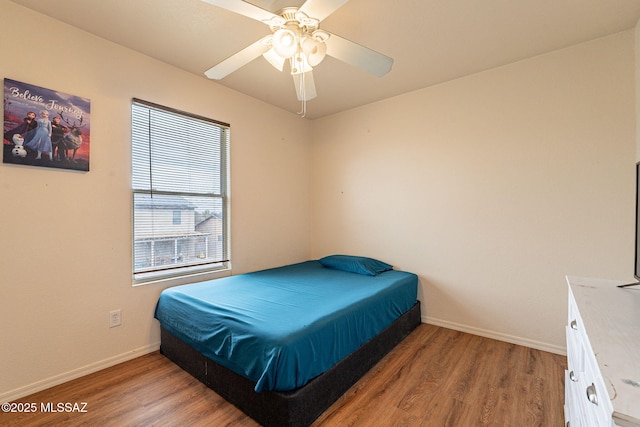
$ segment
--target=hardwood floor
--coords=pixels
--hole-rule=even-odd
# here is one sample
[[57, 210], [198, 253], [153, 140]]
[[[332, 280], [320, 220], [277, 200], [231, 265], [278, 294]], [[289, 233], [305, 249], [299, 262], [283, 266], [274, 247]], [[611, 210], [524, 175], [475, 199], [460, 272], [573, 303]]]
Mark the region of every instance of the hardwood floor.
[[[313, 426], [501, 426], [538, 426], [542, 427], [563, 426], [564, 378], [566, 357], [426, 324], [422, 324], [316, 420]], [[26, 397], [14, 402], [16, 407], [21, 403], [35, 407], [36, 413], [0, 413], [0, 426], [73, 426], [77, 425], [124, 426], [259, 426], [255, 422], [160, 354], [156, 352]], [[44, 412], [45, 409], [75, 410], [75, 412]]]

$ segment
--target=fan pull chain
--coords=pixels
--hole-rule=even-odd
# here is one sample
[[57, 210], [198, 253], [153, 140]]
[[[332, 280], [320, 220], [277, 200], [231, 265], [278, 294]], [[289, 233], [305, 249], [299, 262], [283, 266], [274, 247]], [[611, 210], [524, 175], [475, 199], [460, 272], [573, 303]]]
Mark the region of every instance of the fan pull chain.
[[305, 73], [301, 73], [300, 76], [300, 94], [302, 99], [301, 102], [301, 110], [297, 114], [301, 116], [302, 119], [306, 116], [307, 108], [306, 104], [307, 104], [306, 94], [305, 87]]

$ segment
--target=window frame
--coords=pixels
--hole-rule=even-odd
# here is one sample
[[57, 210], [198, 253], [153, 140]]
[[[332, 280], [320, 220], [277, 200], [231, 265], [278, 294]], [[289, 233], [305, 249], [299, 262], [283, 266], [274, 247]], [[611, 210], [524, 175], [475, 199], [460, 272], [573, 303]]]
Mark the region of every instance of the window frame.
[[[133, 286], [169, 281], [173, 284], [189, 283], [198, 280], [231, 275], [230, 246], [230, 239], [229, 154], [231, 125], [213, 119], [135, 98], [131, 102], [131, 181], [131, 207], [132, 265], [131, 269]], [[167, 191], [154, 191], [150, 181], [149, 188], [138, 188], [134, 182], [136, 166], [134, 161], [135, 153], [134, 133], [136, 129], [134, 125], [134, 110], [136, 106], [177, 116], [181, 119], [192, 119], [219, 127], [221, 132], [218, 164], [220, 169], [219, 177], [215, 171], [215, 177], [220, 179], [219, 188], [220, 194], [214, 193], [206, 194], [198, 192], [197, 197], [216, 199], [221, 199], [221, 208], [220, 235], [222, 255], [220, 260], [216, 262], [209, 262], [139, 271], [136, 266], [136, 196], [147, 195], [152, 198], [154, 194], [158, 196], [167, 196]], [[181, 192], [171, 191], [170, 194], [178, 197], [182, 196], [191, 197], [195, 195], [187, 188], [183, 187]], [[153, 140], [149, 138], [150, 150], [145, 160], [152, 171], [152, 154]], [[159, 237], [154, 235], [152, 238], [155, 242]], [[151, 253], [152, 259], [156, 253]]]

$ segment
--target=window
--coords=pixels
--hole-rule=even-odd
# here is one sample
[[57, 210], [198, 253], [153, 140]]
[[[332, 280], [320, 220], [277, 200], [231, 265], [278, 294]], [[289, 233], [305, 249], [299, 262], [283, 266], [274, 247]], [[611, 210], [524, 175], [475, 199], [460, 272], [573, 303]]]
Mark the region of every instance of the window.
[[133, 203], [133, 273], [135, 282], [141, 282], [169, 277], [228, 268], [228, 235], [227, 156], [229, 140], [229, 125], [139, 100], [134, 99], [132, 105], [132, 181]]
[[181, 215], [182, 211], [180, 210], [174, 210], [173, 213], [173, 225], [180, 225], [181, 223]]

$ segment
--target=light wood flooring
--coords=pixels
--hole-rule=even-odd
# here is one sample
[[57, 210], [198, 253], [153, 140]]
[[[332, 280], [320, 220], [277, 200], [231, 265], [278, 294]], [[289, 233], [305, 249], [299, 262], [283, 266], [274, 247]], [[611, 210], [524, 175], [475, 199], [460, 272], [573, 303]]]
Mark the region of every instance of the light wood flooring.
[[[485, 426], [544, 427], [563, 426], [564, 376], [566, 357], [426, 324], [422, 324], [317, 419], [313, 426], [450, 426], [454, 427]], [[250, 426], [259, 425], [160, 354], [155, 352], [21, 399], [15, 402], [36, 403], [37, 413], [0, 413], [0, 426]], [[82, 402], [86, 402], [85, 412], [41, 412], [42, 405], [53, 407], [66, 402], [81, 409]]]

